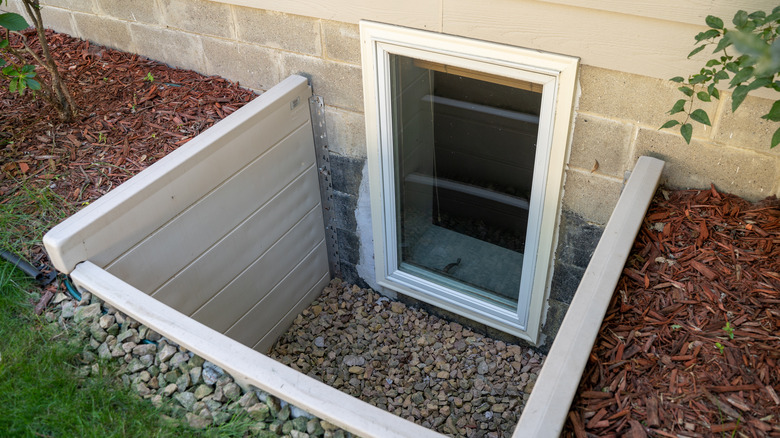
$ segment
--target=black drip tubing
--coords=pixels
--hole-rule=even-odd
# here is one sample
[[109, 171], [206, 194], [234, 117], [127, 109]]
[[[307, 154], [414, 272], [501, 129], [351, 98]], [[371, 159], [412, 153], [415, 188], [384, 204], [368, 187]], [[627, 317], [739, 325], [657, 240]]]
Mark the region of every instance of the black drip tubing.
[[42, 272], [20, 257], [6, 250], [0, 250], [0, 257], [15, 265], [14, 266], [43, 285], [49, 285], [56, 277], [56, 271], [52, 270], [51, 272], [47, 273]]

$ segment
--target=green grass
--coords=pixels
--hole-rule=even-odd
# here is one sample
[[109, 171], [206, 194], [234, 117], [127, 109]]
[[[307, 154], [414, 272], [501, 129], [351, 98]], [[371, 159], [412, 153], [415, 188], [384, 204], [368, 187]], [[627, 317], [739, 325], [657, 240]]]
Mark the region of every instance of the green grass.
[[[37, 285], [11, 264], [0, 258], [0, 407], [0, 434], [4, 437], [156, 437], [179, 436], [243, 436], [248, 423], [245, 419], [202, 433], [191, 429], [182, 422], [166, 419], [157, 408], [124, 386], [115, 376], [111, 367], [101, 363], [102, 376], [78, 377], [80, 351], [85, 347], [57, 324], [34, 315], [33, 303], [39, 292]], [[71, 212], [50, 190], [23, 187], [0, 201], [0, 246], [28, 258], [46, 230]]]

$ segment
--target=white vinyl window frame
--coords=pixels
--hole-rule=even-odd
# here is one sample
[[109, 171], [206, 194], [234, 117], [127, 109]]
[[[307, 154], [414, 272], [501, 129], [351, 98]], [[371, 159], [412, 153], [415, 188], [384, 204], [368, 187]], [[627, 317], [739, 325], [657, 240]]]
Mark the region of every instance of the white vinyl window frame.
[[[454, 36], [366, 21], [360, 22], [367, 148], [376, 276], [379, 285], [535, 343], [538, 339], [546, 295], [553, 248], [574, 99], [579, 58]], [[398, 55], [542, 85], [542, 98], [531, 196], [529, 202], [529, 216], [523, 267], [521, 281], [517, 309], [512, 311], [402, 271], [398, 267], [392, 124], [390, 55]]]

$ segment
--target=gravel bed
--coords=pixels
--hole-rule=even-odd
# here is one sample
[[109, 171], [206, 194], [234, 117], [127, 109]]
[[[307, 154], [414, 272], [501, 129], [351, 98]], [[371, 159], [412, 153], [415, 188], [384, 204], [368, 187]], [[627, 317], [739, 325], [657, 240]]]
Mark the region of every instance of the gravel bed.
[[545, 357], [532, 349], [509, 344], [476, 334], [457, 323], [447, 321], [381, 296], [373, 291], [342, 283], [337, 278], [325, 289], [321, 296], [299, 315], [292, 326], [276, 343], [269, 355], [280, 362], [342, 391], [404, 418], [450, 436], [506, 438], [511, 435]]
[[173, 421], [182, 421], [197, 429], [213, 429], [218, 435], [220, 427], [230, 422], [237, 422], [246, 427], [245, 436], [306, 438], [311, 437], [342, 438], [353, 436], [331, 424], [256, 388], [241, 386], [218, 366], [205, 360], [109, 306], [93, 295], [85, 293], [78, 302], [68, 294], [58, 293], [53, 300], [54, 306], [43, 315], [49, 323], [57, 326], [70, 342], [85, 346], [79, 358], [82, 364], [77, 371], [79, 378], [102, 374], [107, 369], [118, 369], [118, 378], [142, 397], [148, 399]]

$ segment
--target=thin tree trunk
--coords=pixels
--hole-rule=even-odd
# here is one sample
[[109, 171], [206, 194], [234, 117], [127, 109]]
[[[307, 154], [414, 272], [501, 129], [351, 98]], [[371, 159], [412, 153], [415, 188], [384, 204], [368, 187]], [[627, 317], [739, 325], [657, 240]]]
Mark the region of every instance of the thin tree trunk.
[[37, 36], [42, 48], [43, 54], [43, 59], [37, 59], [40, 64], [49, 72], [51, 79], [51, 89], [49, 100], [55, 107], [60, 117], [64, 121], [70, 121], [74, 119], [77, 113], [77, 109], [74, 101], [66, 85], [59, 72], [52, 56], [51, 55], [46, 37], [40, 10], [39, 0], [22, 0], [28, 14], [32, 20], [37, 32]]

